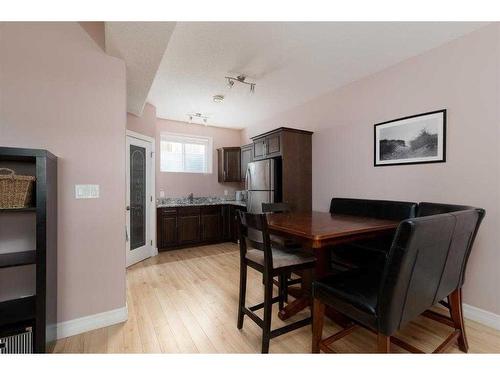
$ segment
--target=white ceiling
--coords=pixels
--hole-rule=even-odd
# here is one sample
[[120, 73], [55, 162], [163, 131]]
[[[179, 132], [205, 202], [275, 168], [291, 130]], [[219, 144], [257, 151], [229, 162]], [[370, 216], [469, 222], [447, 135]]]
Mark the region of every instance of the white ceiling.
[[[157, 117], [182, 121], [187, 121], [189, 112], [200, 112], [209, 116], [208, 124], [227, 127], [242, 128], [312, 99], [324, 93], [371, 74], [484, 26], [484, 23], [441, 23], [339, 22], [317, 23], [271, 22], [228, 23], [220, 22], [178, 22], [175, 27], [149, 93], [148, 101], [157, 107]], [[248, 86], [235, 84], [232, 90], [228, 88], [224, 76], [229, 74], [234, 76], [241, 73], [246, 74], [249, 80], [256, 82], [256, 92], [250, 96]], [[224, 103], [214, 103], [211, 98], [217, 94], [225, 95]]]
[[149, 92], [159, 66], [175, 26], [175, 22], [105, 22], [105, 43], [106, 53], [116, 57], [122, 58], [126, 63], [127, 85], [127, 111], [137, 115], [141, 114]]

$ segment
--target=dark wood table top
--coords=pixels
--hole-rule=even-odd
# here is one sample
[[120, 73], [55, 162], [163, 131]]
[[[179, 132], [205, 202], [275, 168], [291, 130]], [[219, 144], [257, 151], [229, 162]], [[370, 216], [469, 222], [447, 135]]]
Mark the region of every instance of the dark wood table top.
[[399, 221], [381, 219], [366, 217], [333, 214], [322, 212], [313, 211], [309, 213], [290, 213], [268, 214], [268, 226], [271, 232], [294, 237], [305, 241], [313, 248], [319, 248], [337, 243], [343, 242], [354, 238], [380, 234], [397, 228]]

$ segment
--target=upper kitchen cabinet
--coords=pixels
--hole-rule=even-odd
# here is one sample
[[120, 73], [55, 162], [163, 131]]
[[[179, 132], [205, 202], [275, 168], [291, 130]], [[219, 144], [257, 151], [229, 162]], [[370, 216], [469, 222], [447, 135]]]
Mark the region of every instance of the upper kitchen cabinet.
[[241, 181], [244, 181], [246, 178], [246, 172], [248, 164], [248, 163], [253, 161], [253, 144], [249, 144], [247, 145], [241, 146], [241, 169], [240, 167], [241, 173]]
[[253, 142], [253, 159], [258, 160], [280, 156], [282, 155], [282, 130], [280, 130], [285, 128], [281, 128], [274, 131], [252, 138]]
[[240, 147], [224, 147], [217, 150], [218, 154], [218, 182], [241, 182], [241, 151]]

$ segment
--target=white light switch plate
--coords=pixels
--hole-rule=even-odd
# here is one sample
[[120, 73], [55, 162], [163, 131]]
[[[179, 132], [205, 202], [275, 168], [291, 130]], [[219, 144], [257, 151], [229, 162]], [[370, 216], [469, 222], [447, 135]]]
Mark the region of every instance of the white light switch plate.
[[90, 185], [86, 184], [88, 185], [75, 185], [75, 198], [78, 199], [94, 199], [99, 198], [99, 185]]

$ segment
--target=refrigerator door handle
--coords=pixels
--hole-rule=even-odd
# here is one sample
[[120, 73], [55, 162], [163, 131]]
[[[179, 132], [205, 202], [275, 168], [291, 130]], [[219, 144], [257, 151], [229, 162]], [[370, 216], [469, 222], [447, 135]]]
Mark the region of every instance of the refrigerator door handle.
[[246, 170], [245, 181], [245, 190], [249, 191], [250, 181], [250, 175], [248, 166]]

